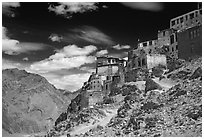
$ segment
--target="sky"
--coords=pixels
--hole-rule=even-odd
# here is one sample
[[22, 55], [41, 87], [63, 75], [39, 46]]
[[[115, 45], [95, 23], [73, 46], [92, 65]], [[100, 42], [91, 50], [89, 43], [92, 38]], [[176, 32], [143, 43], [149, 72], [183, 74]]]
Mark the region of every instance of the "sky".
[[8, 3], [3, 1], [2, 6], [2, 69], [14, 68], [23, 69], [29, 72], [39, 74], [44, 77], [57, 88], [72, 91], [79, 89], [85, 81], [87, 81], [91, 73], [95, 71], [95, 61], [97, 56], [107, 55], [122, 58], [127, 58], [127, 52], [136, 47], [138, 42], [157, 39], [157, 31], [169, 28], [170, 24], [169, 23], [170, 19], [191, 11], [197, 9], [197, 3], [188, 2], [184, 3], [173, 2], [169, 3], [147, 2], [128, 2], [130, 3], [118, 2], [97, 3], [93, 2], [71, 2], [67, 3], [63, 2], [53, 3], [38, 2], [33, 3], [29, 2], [25, 3], [12, 2]]

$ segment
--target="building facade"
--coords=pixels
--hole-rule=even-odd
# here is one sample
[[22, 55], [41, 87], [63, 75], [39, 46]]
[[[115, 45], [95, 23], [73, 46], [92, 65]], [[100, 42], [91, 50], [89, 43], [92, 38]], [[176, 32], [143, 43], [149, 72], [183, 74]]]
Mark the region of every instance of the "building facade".
[[92, 76], [91, 74], [88, 81], [89, 85], [89, 89], [87, 90], [98, 91], [102, 91], [102, 83], [101, 76], [94, 73], [92, 73]]
[[178, 35], [178, 57], [182, 59], [189, 60], [195, 56], [202, 56], [202, 25], [198, 26], [195, 26], [179, 32]]
[[174, 18], [170, 20], [170, 28], [172, 29], [181, 30], [185, 29], [189, 27], [192, 27], [198, 25], [202, 23], [202, 9], [198, 9], [193, 11], [192, 11], [188, 13], [182, 15]]

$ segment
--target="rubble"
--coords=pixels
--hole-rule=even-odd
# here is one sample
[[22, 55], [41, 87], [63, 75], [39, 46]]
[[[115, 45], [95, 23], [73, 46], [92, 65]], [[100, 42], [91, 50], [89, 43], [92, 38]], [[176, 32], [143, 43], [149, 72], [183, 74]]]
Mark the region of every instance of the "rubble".
[[154, 89], [162, 90], [162, 87], [151, 79], [149, 78], [147, 79], [146, 80], [145, 87], [146, 85], [145, 89], [145, 93], [149, 92], [147, 91], [156, 90]]

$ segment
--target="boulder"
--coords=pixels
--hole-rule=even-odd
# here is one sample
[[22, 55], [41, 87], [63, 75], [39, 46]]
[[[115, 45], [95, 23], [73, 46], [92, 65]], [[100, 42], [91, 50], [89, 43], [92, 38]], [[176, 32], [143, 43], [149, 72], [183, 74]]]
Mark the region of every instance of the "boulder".
[[159, 84], [152, 80], [153, 79], [148, 78], [147, 80], [146, 78], [145, 89], [145, 93], [149, 92], [147, 91], [156, 90], [154, 89], [162, 90], [162, 88]]

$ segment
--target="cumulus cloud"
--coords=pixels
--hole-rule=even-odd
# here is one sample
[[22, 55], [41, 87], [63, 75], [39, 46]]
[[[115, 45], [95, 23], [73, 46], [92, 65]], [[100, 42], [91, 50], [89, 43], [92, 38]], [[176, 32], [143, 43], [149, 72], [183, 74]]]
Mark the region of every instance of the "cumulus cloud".
[[60, 41], [64, 38], [63, 37], [56, 34], [51, 34], [49, 37], [50, 40], [54, 42], [62, 42]]
[[90, 26], [82, 26], [82, 27], [70, 30], [73, 32], [71, 34], [67, 36], [68, 38], [75, 39], [79, 39], [92, 43], [96, 44], [100, 44], [113, 45], [114, 43], [110, 37], [98, 29], [94, 27]]
[[113, 46], [113, 48], [119, 50], [126, 49], [130, 49], [130, 46], [128, 45], [118, 45], [120, 44]]
[[37, 62], [31, 65], [30, 69], [36, 71], [38, 71], [40, 73], [51, 71], [62, 69], [64, 68], [65, 69], [69, 69], [79, 67], [84, 64], [87, 63], [93, 63], [95, 61], [95, 57], [93, 56], [78, 56], [74, 57], [66, 57], [55, 59], [52, 58], [51, 60], [50, 58], [40, 61], [41, 62]]
[[15, 8], [20, 7], [20, 3], [18, 2], [2, 2], [2, 12], [3, 14], [11, 17], [15, 17], [14, 7]]
[[66, 57], [80, 56], [84, 56], [89, 54], [97, 50], [97, 48], [96, 47], [92, 45], [86, 46], [82, 48], [79, 47], [75, 45], [67, 45], [69, 46], [65, 46], [63, 49], [56, 51], [58, 52], [53, 55], [49, 57], [51, 58], [49, 59], [58, 59]]
[[10, 39], [7, 35], [7, 29], [4, 27], [2, 27], [2, 50], [5, 54], [12, 55], [17, 55], [21, 53], [27, 53], [31, 51], [35, 51], [42, 50], [46, 48], [46, 45], [42, 43], [38, 43], [24, 42], [19, 42], [18, 40]]
[[67, 18], [73, 17], [72, 16], [72, 14], [77, 13], [83, 13], [89, 11], [93, 11], [97, 9], [98, 7], [95, 2], [59, 2], [57, 6], [51, 5], [49, 5], [48, 10], [51, 11], [55, 12], [57, 15], [61, 15]]
[[155, 12], [157, 12], [163, 10], [163, 4], [159, 2], [122, 2], [122, 4], [133, 9], [142, 10], [150, 11]]
[[108, 54], [108, 51], [106, 50], [100, 50], [102, 51], [98, 51], [96, 54], [96, 56], [102, 56]]
[[26, 66], [28, 65], [17, 62], [13, 61], [3, 58], [2, 59], [2, 69], [7, 69], [16, 68], [21, 69], [25, 69], [25, 67], [28, 67]]
[[[57, 88], [66, 89], [71, 91], [79, 89], [85, 81], [87, 81], [90, 74], [90, 70], [89, 72], [87, 67], [87, 69], [84, 68], [80, 69], [80, 67], [86, 64], [90, 64], [95, 62], [95, 56], [91, 56], [90, 54], [98, 49], [96, 47], [91, 45], [81, 48], [75, 45], [68, 45], [70, 46], [65, 46], [63, 49], [56, 51], [56, 53], [52, 55], [48, 58], [38, 62], [32, 63], [28, 69], [27, 67], [27, 71], [34, 73], [36, 73], [41, 75], [48, 79], [48, 81], [56, 86]], [[78, 68], [81, 72], [76, 73], [70, 70], [74, 68]], [[59, 72], [61, 73], [59, 75], [58, 71]], [[83, 71], [87, 70], [86, 71], [86, 72]]]
[[90, 75], [89, 73], [84, 73], [86, 74], [74, 74], [66, 76], [67, 75], [63, 76], [58, 76], [51, 74], [47, 74], [43, 76], [47, 79], [48, 79], [48, 81], [52, 84], [54, 84], [56, 88], [69, 90], [70, 91], [75, 91], [82, 87], [83, 83], [87, 81]]
[[79, 47], [75, 45], [69, 45], [60, 50], [59, 50], [53, 55], [46, 59], [35, 63], [31, 65], [30, 69], [34, 71], [43, 72], [41, 73], [45, 72], [57, 70], [62, 69], [69, 69], [79, 67], [87, 63], [91, 63], [95, 62], [95, 58], [96, 57], [88, 55], [90, 54], [96, 50], [98, 49], [94, 46], [90, 45], [91, 46], [86, 46], [82, 48]]

